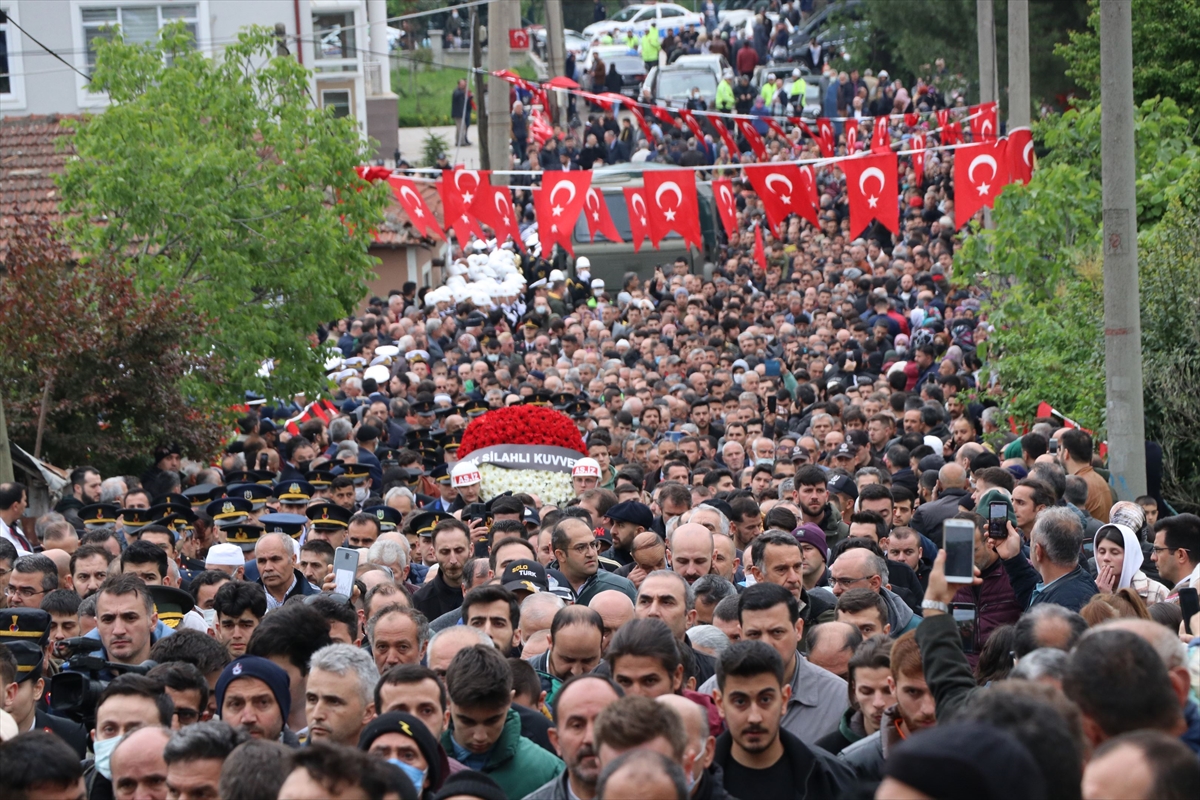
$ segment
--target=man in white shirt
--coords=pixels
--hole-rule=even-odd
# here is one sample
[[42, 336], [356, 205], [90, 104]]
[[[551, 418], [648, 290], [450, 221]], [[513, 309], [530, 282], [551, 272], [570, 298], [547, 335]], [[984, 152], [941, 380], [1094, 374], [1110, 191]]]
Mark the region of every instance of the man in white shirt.
[[13, 482], [0, 484], [0, 536], [13, 544], [17, 551], [18, 556], [29, 554], [34, 551], [31, 543], [20, 529], [18, 522], [24, 515], [27, 507], [27, 489], [22, 483]]

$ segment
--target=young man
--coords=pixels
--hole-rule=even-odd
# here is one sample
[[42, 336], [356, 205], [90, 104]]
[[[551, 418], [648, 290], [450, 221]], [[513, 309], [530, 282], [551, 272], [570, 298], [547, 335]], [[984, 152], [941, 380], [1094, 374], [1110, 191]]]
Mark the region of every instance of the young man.
[[868, 588], [857, 588], [848, 590], [839, 597], [836, 611], [837, 621], [853, 624], [864, 638], [880, 635], [887, 635], [891, 631], [888, 619], [888, 607], [886, 601], [877, 593]]
[[432, 580], [428, 580], [413, 597], [413, 605], [428, 619], [434, 619], [461, 606], [463, 599], [463, 568], [470, 555], [470, 542], [468, 527], [457, 519], [447, 519], [437, 524], [432, 533], [432, 546], [438, 565], [438, 573]]
[[736, 797], [787, 798], [838, 797], [848, 789], [852, 779], [849, 771], [821, 751], [815, 751], [781, 726], [785, 708], [791, 695], [790, 686], [784, 681], [784, 665], [777, 652], [762, 641], [744, 641], [733, 644], [722, 653], [717, 666], [717, 690], [713, 695], [729, 729], [717, 739], [714, 763], [722, 768], [724, 789]]
[[290, 746], [299, 746], [299, 740], [285, 728], [290, 712], [291, 698], [288, 675], [283, 669], [264, 658], [256, 656], [244, 656], [232, 662], [223, 670], [216, 687], [216, 703], [221, 720], [254, 738], [270, 741], [280, 741]]
[[214, 597], [213, 608], [216, 613], [214, 632], [215, 638], [226, 647], [231, 657], [235, 659], [245, 655], [250, 639], [267, 612], [267, 600], [260, 585], [243, 581], [231, 581], [221, 586]]
[[554, 527], [550, 537], [552, 550], [558, 566], [576, 594], [576, 604], [587, 605], [596, 594], [606, 590], [615, 590], [623, 592], [632, 600], [636, 599], [638, 593], [630, 580], [599, 569], [599, 543], [592, 528], [586, 523], [576, 518], [565, 518]]
[[249, 739], [244, 733], [223, 722], [215, 720], [201, 723], [173, 736], [163, 751], [163, 758], [167, 766], [166, 786], [171, 797], [188, 798], [204, 798], [217, 797], [222, 769], [226, 760], [237, 747]]
[[493, 584], [485, 584], [471, 589], [464, 597], [461, 614], [463, 624], [482, 631], [491, 638], [501, 653], [507, 655], [521, 644], [518, 629], [520, 617], [520, 606], [514, 594], [504, 587]]
[[677, 692], [683, 687], [684, 668], [680, 658], [679, 645], [669, 627], [660, 619], [635, 619], [622, 626], [613, 637], [605, 655], [613, 679], [626, 694], [652, 698]]
[[439, 740], [449, 724], [448, 699], [444, 685], [433, 670], [418, 664], [406, 664], [391, 668], [383, 673], [374, 690], [374, 701], [380, 715], [398, 711], [412, 715], [425, 724], [431, 733]]
[[852, 768], [857, 778], [863, 781], [873, 782], [881, 780], [887, 752], [913, 734], [936, 725], [936, 702], [925, 680], [921, 653], [913, 630], [897, 638], [891, 649], [888, 686], [897, 702], [883, 712], [878, 731], [846, 747], [838, 757]]
[[72, 555], [70, 568], [74, 590], [81, 598], [85, 598], [95, 593], [108, 576], [109, 566], [113, 556], [102, 546], [97, 544], [84, 544]]
[[[78, 723], [48, 714], [37, 707], [45, 688], [43, 673], [44, 659], [42, 651], [34, 641], [11, 641], [6, 644], [0, 644], [0, 701], [16, 723], [18, 733], [24, 733], [34, 730], [47, 730], [56, 735], [70, 746], [81, 759], [85, 757], [88, 746], [88, 731]], [[31, 612], [21, 611], [17, 616], [25, 616]]]
[[521, 719], [512, 706], [512, 680], [510, 668], [502, 655], [492, 647], [476, 645], [459, 650], [447, 668], [446, 683], [450, 699], [451, 728], [442, 734], [441, 741], [446, 751], [469, 768], [481, 771], [498, 783], [507, 797], [524, 797], [557, 775], [563, 768], [563, 762], [521, 735]]
[[844, 713], [837, 730], [817, 741], [817, 746], [835, 755], [850, 745], [876, 732], [879, 728], [884, 710], [896, 702], [888, 681], [890, 677], [890, 655], [892, 640], [885, 636], [873, 636], [865, 641], [857, 648], [848, 665], [849, 673], [848, 685], [851, 704]]
[[101, 694], [96, 707], [96, 726], [92, 732], [92, 749], [95, 755], [93, 771], [89, 772], [87, 779], [89, 797], [112, 796], [112, 781], [111, 760], [113, 751], [123, 738], [137, 729], [156, 726], [170, 727], [173, 711], [172, 700], [164, 693], [162, 684], [145, 676], [126, 674], [113, 679]]

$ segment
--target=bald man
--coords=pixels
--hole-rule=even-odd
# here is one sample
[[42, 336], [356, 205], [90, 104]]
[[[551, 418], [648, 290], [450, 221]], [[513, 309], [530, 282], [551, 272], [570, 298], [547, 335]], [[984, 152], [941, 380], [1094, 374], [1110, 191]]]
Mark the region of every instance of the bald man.
[[623, 593], [613, 590], [599, 592], [589, 603], [589, 607], [599, 613], [603, 621], [603, 626], [601, 649], [603, 653], [607, 651], [610, 641], [617, 630], [635, 617], [635, 610], [633, 602]]
[[706, 781], [711, 783], [714, 779], [709, 770], [715, 755], [715, 739], [709, 726], [707, 711], [697, 703], [679, 695], [670, 694], [657, 697], [655, 701], [674, 709], [683, 722], [687, 740], [683, 764], [691, 763], [689, 782], [693, 784], [692, 797], [718, 797], [724, 794], [723, 787], [718, 785], [710, 788], [702, 784]]
[[140, 728], [125, 736], [111, 754], [112, 794], [118, 798], [136, 798], [140, 800], [166, 800], [168, 794], [167, 781], [167, 766], [163, 757], [164, 749], [172, 734], [168, 728], [154, 726]]
[[700, 524], [688, 522], [676, 528], [669, 538], [668, 555], [672, 569], [690, 584], [712, 571], [714, 552], [713, 534], [708, 528]]
[[939, 469], [936, 487], [936, 499], [919, 507], [911, 519], [910, 526], [930, 539], [939, 547], [943, 546], [942, 526], [944, 521], [951, 518], [961, 510], [970, 510], [974, 507], [971, 499], [967, 473], [960, 464], [952, 462], [944, 465]]

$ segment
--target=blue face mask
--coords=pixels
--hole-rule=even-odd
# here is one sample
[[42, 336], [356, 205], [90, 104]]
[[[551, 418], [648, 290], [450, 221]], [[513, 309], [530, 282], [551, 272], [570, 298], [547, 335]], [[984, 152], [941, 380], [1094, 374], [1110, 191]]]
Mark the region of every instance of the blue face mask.
[[111, 762], [111, 756], [116, 747], [122, 740], [123, 735], [103, 740], [95, 740], [92, 744], [92, 748], [95, 756], [94, 763], [97, 771], [108, 780], [112, 779]]
[[424, 788], [425, 776], [425, 771], [417, 768], [409, 764], [398, 759], [388, 759], [389, 763], [393, 764], [400, 768], [412, 782], [418, 794], [421, 794]]

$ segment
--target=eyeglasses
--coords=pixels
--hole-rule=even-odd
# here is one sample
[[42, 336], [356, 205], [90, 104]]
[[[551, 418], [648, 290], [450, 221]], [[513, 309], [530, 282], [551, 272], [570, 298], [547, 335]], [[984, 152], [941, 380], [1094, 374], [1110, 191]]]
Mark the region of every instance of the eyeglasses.
[[597, 539], [592, 541], [573, 545], [571, 549], [578, 554], [584, 554], [592, 550], [599, 550], [600, 546], [600, 542]]
[[1173, 552], [1173, 549], [1165, 546], [1152, 545], [1152, 549], [1154, 553]]
[[865, 577], [848, 578], [850, 577], [836, 578], [831, 578], [832, 583], [836, 586], [840, 586], [844, 588], [848, 588], [856, 583], [864, 581], [869, 581], [872, 576], [863, 576]]
[[45, 593], [45, 590], [35, 590], [31, 587], [20, 587], [9, 585], [5, 590], [5, 597], [20, 597], [27, 600], [35, 596]]

